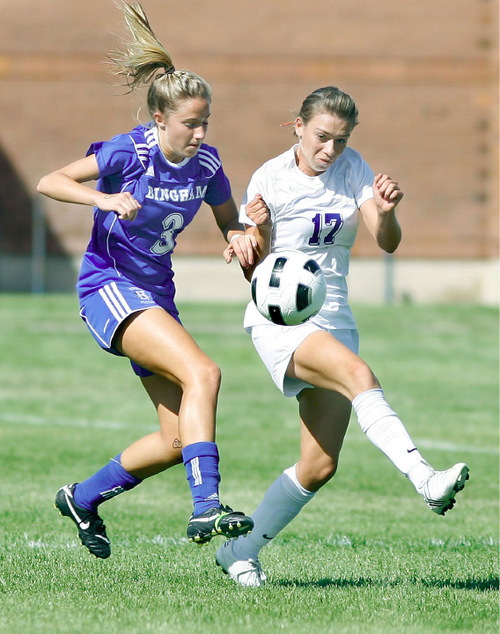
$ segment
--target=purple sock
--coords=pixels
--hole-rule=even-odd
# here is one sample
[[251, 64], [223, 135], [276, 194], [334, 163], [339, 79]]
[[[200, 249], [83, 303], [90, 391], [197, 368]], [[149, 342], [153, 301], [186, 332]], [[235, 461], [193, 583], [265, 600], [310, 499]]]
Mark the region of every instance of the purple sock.
[[123, 468], [121, 464], [121, 454], [119, 454], [100, 470], [90, 477], [82, 482], [78, 483], [75, 489], [74, 494], [75, 503], [79, 506], [90, 511], [95, 511], [98, 505], [107, 500], [125, 491], [133, 488], [142, 482], [142, 480], [132, 475]]
[[214, 442], [199, 442], [186, 446], [182, 451], [182, 455], [187, 474], [187, 479], [192, 492], [194, 509], [192, 514], [196, 516], [212, 508], [220, 506], [218, 487], [220, 480], [220, 476], [218, 468], [219, 458], [217, 446]]

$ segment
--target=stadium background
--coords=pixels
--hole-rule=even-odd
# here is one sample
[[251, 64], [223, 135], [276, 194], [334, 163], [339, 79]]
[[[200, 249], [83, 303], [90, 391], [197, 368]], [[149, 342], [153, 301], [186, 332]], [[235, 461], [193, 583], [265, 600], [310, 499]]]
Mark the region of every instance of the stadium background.
[[[498, 5], [493, 0], [400, 2], [360, 0], [316, 0], [312, 3], [227, 0], [173, 2], [162, 0], [142, 0], [155, 32], [172, 54], [176, 67], [197, 71], [213, 86], [213, 109], [207, 142], [218, 147], [238, 203], [251, 174], [262, 162], [286, 149], [293, 142], [290, 130], [279, 125], [292, 119], [303, 98], [318, 86], [334, 84], [349, 92], [359, 105], [360, 121], [351, 142], [377, 171], [385, 171], [397, 179], [406, 193], [400, 215], [405, 237], [395, 259], [382, 256], [362, 227], [355, 245], [350, 287], [352, 299], [381, 300], [390, 284], [396, 300], [497, 302], [498, 296]], [[0, 35], [0, 291], [67, 291], [73, 288], [79, 261], [89, 236], [92, 214], [90, 208], [65, 205], [37, 197], [35, 189], [40, 176], [84, 155], [90, 143], [131, 129], [141, 104], [139, 96], [124, 95], [105, 66], [106, 53], [118, 44], [118, 36], [124, 34], [122, 16], [111, 0], [64, 1], [60, 0], [0, 0], [2, 16]], [[227, 267], [219, 257], [224, 245], [206, 206], [178, 242], [176, 265], [181, 299], [246, 297], [248, 290], [236, 266]]]

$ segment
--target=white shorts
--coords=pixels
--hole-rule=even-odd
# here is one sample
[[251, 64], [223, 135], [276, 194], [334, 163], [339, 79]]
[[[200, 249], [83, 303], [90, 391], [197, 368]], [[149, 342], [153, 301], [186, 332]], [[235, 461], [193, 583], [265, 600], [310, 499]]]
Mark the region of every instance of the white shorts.
[[301, 343], [312, 333], [323, 330], [330, 333], [339, 341], [357, 355], [359, 348], [359, 337], [357, 329], [348, 329], [340, 330], [323, 328], [312, 322], [306, 321], [305, 323], [295, 326], [281, 326], [273, 324], [264, 324], [246, 328], [252, 338], [253, 344], [276, 385], [285, 396], [295, 396], [305, 388], [312, 388], [313, 386], [303, 381], [285, 376], [286, 371], [292, 356]]

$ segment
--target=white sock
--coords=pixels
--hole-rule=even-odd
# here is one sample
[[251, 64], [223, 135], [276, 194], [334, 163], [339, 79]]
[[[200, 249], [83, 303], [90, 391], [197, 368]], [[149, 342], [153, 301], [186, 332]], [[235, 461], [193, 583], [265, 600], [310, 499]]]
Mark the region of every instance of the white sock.
[[387, 403], [382, 389], [373, 389], [364, 392], [355, 397], [352, 403], [362, 430], [373, 444], [384, 453], [403, 474], [408, 477], [419, 493], [432, 470], [432, 469], [419, 452], [400, 419]]
[[296, 475], [296, 464], [283, 472], [271, 485], [266, 492], [260, 504], [252, 516], [254, 527], [251, 533], [236, 540], [233, 544], [233, 552], [238, 559], [256, 558], [262, 548], [268, 544], [278, 533], [294, 519], [306, 503], [314, 497], [315, 493], [308, 491], [301, 486]]

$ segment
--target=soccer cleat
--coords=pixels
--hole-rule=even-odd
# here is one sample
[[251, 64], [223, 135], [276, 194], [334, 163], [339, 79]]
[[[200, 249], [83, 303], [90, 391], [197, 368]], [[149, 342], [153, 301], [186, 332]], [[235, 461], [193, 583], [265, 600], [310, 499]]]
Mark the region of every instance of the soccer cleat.
[[187, 528], [187, 534], [189, 541], [194, 542], [200, 545], [207, 543], [216, 535], [223, 535], [227, 537], [236, 537], [246, 534], [252, 530], [253, 526], [253, 520], [249, 517], [245, 516], [242, 512], [234, 512], [229, 506], [219, 506], [211, 509], [197, 516], [191, 516]]
[[111, 553], [110, 544], [103, 521], [96, 512], [91, 512], [76, 505], [73, 495], [77, 483], [64, 486], [57, 491], [54, 505], [60, 512], [62, 516], [69, 517], [77, 526], [80, 539], [83, 545], [96, 557], [105, 559], [109, 557]]
[[455, 503], [455, 494], [464, 488], [466, 481], [469, 477], [469, 467], [464, 463], [458, 463], [451, 468], [445, 471], [433, 471], [429, 477], [423, 488], [423, 495], [426, 502], [430, 509], [439, 515], [444, 515], [448, 510], [452, 509]]
[[257, 557], [244, 560], [240, 560], [234, 555], [233, 548], [233, 540], [228, 540], [216, 551], [216, 564], [222, 568], [223, 572], [238, 584], [245, 587], [259, 587], [265, 585], [266, 576]]

